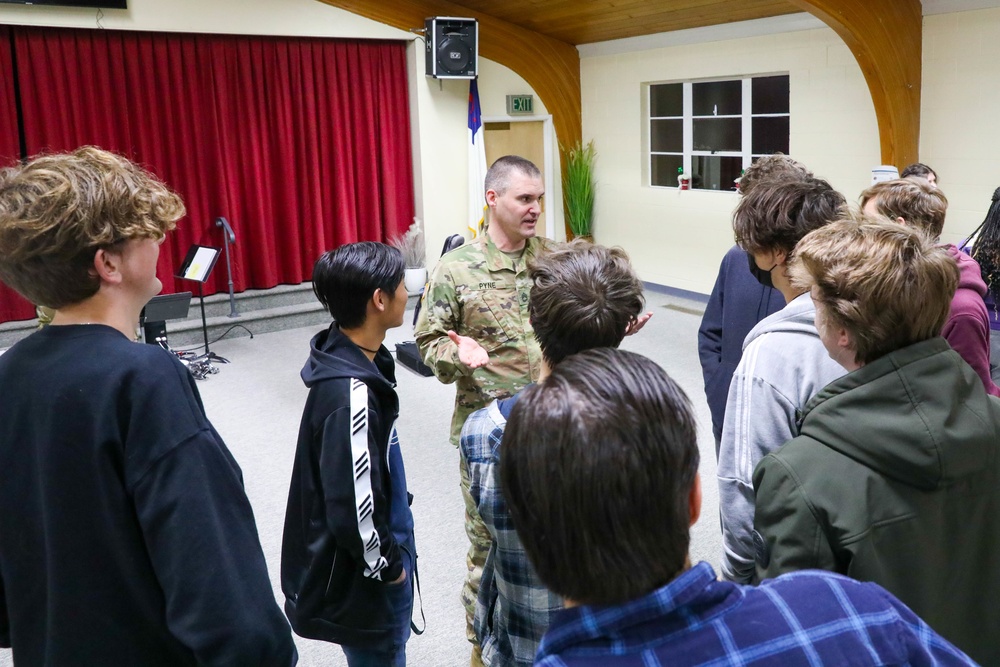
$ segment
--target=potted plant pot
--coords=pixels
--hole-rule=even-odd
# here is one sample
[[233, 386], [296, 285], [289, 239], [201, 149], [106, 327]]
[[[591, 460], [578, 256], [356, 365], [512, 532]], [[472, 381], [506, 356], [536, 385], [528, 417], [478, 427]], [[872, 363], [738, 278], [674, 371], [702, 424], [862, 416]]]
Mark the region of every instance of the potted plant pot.
[[404, 285], [409, 295], [419, 294], [426, 283], [427, 275], [427, 269], [424, 267], [419, 267], [415, 268], [406, 268], [404, 276]]

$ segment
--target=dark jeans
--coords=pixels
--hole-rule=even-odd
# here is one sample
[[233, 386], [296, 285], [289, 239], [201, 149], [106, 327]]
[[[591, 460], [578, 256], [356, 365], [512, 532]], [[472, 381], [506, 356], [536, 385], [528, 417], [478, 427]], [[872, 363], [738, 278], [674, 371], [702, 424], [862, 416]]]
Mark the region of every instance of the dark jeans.
[[414, 577], [413, 569], [414, 565], [413, 558], [414, 548], [413, 543], [402, 545], [406, 578], [402, 583], [385, 585], [392, 610], [395, 635], [392, 649], [387, 652], [354, 646], [342, 646], [348, 662], [349, 667], [405, 667], [406, 663], [405, 646], [411, 632], [410, 624], [413, 605]]

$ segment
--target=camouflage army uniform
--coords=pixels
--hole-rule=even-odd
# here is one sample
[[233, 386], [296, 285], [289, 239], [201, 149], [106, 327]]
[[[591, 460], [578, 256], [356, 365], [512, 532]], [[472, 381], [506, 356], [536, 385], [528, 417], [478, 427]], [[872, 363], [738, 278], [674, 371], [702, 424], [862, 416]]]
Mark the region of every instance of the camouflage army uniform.
[[[457, 447], [463, 425], [470, 414], [496, 399], [508, 397], [527, 384], [538, 379], [541, 363], [541, 352], [528, 318], [528, 297], [531, 285], [526, 268], [528, 260], [549, 245], [548, 240], [537, 238], [528, 239], [522, 256], [516, 262], [498, 249], [488, 235], [484, 235], [444, 255], [430, 277], [415, 335], [423, 360], [443, 383], [456, 382], [456, 400], [451, 429], [451, 443]], [[472, 623], [481, 575], [491, 538], [477, 511], [469, 493], [469, 478], [465, 461], [460, 461], [462, 491], [466, 506], [466, 528], [471, 544], [467, 560], [469, 571], [462, 593], [462, 601], [467, 611], [467, 637], [476, 644]], [[476, 340], [489, 353], [489, 364], [472, 371], [459, 361], [457, 346], [446, 336], [449, 330]]]

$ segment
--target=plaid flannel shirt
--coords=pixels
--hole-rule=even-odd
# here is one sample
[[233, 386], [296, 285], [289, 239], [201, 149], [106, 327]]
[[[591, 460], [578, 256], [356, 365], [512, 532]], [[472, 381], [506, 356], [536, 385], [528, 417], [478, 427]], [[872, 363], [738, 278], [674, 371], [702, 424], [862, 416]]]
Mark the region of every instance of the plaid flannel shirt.
[[561, 598], [549, 592], [538, 578], [517, 535], [506, 504], [501, 493], [499, 475], [500, 446], [506, 422], [498, 402], [494, 402], [469, 416], [461, 434], [460, 448], [468, 469], [471, 482], [470, 491], [481, 516], [493, 539], [484, 569], [475, 615], [475, 627], [482, 649], [483, 663], [491, 667], [532, 665], [539, 643], [553, 616], [563, 608]]
[[620, 606], [583, 606], [565, 610], [555, 617], [539, 649], [537, 666], [546, 667], [676, 667], [746, 665], [798, 666], [849, 665], [973, 665], [977, 664], [937, 634], [901, 602], [876, 584], [859, 582], [829, 572], [805, 571], [787, 574], [754, 587], [718, 581], [712, 567], [703, 561], [655, 592]]

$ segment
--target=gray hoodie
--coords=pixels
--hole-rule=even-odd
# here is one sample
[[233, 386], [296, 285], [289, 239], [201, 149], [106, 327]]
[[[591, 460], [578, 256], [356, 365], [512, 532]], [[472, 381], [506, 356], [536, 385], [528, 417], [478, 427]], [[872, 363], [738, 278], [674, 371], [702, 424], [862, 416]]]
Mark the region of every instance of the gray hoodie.
[[722, 574], [726, 580], [750, 584], [755, 572], [755, 556], [753, 540], [754, 498], [752, 479], [754, 468], [761, 459], [797, 435], [802, 411], [808, 401], [830, 382], [845, 374], [846, 370], [830, 358], [820, 339], [814, 324], [815, 308], [810, 295], [806, 293], [792, 300], [786, 307], [756, 324], [744, 341], [742, 357], [733, 377], [728, 396], [718, 463], [719, 500], [723, 535]]

